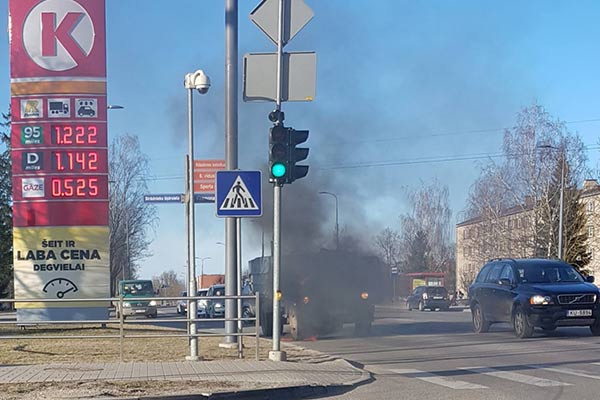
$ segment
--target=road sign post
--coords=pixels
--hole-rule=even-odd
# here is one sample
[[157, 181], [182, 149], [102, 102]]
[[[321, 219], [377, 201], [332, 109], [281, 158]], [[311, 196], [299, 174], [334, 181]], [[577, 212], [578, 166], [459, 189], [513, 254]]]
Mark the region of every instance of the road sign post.
[[[284, 85], [284, 57], [283, 48], [313, 17], [313, 11], [301, 0], [264, 0], [251, 12], [250, 19], [277, 45], [277, 51], [275, 57], [276, 66], [275, 97], [276, 108], [271, 114], [282, 116], [281, 103], [284, 99], [283, 91]], [[280, 225], [281, 219], [281, 191], [284, 181], [280, 179], [272, 179], [273, 184], [273, 325], [273, 349], [269, 353], [269, 359], [276, 361], [285, 361], [286, 353], [280, 350], [280, 317], [280, 301], [282, 295], [280, 291], [280, 249], [281, 229]], [[283, 128], [283, 118], [279, 118], [275, 123], [274, 128], [279, 127]], [[265, 97], [259, 100], [270, 100], [270, 94], [264, 95], [260, 91], [256, 97]], [[251, 79], [258, 73], [254, 71], [252, 77], [245, 76], [244, 82], [255, 82]], [[289, 82], [293, 81], [294, 75], [290, 72], [287, 77], [289, 90], [291, 86]], [[253, 58], [247, 56], [245, 66], [252, 65]], [[306, 96], [306, 100], [314, 99], [314, 94]], [[244, 100], [252, 99], [251, 95]], [[288, 62], [288, 67], [293, 63]], [[269, 174], [274, 174], [272, 169]], [[317, 63], [308, 62], [312, 65]]]

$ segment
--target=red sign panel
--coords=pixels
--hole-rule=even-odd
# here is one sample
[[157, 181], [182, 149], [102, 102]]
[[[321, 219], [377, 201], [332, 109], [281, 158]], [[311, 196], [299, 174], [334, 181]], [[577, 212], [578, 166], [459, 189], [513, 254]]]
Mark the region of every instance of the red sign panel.
[[108, 161], [106, 116], [107, 110], [106, 93], [105, 0], [10, 0], [11, 104], [12, 125], [11, 130], [14, 213], [14, 226], [51, 226], [108, 225]]
[[225, 169], [225, 160], [220, 160], [194, 160], [194, 193], [207, 194], [215, 194], [215, 181], [216, 171], [223, 170]]
[[26, 78], [40, 78], [50, 76], [77, 77], [95, 77], [105, 79], [106, 75], [105, 32], [105, 0], [10, 0], [11, 50], [11, 78], [17, 79]]

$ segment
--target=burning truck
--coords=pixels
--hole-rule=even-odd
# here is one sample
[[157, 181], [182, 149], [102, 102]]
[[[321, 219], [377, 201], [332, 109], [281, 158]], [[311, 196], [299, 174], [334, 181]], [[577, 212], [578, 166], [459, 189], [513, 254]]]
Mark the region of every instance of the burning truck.
[[[357, 335], [369, 334], [374, 317], [374, 304], [383, 301], [386, 274], [384, 264], [375, 256], [366, 256], [351, 252], [322, 250], [316, 253], [284, 255], [281, 261], [281, 277], [280, 284], [282, 312], [282, 321], [287, 320], [293, 340], [300, 340], [307, 337], [326, 335], [342, 329], [344, 323], [353, 323]], [[259, 257], [249, 261], [249, 272], [254, 291], [260, 293], [261, 311], [260, 320], [264, 335], [272, 335], [272, 306], [273, 296], [272, 257]]]

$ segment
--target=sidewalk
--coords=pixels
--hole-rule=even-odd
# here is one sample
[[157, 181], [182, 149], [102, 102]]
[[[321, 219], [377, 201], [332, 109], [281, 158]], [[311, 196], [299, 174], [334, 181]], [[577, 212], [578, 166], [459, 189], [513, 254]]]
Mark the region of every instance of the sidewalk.
[[[345, 360], [338, 359], [319, 363], [234, 360], [206, 361], [109, 363], [74, 363], [35, 365], [0, 366], [0, 399], [57, 399], [61, 398], [78, 399], [86, 398], [107, 399], [260, 399], [275, 398], [279, 400], [329, 394], [349, 389], [353, 386], [370, 380], [370, 373], [353, 366]], [[111, 392], [119, 385], [130, 389], [133, 382], [137, 382], [135, 396]], [[28, 387], [33, 390], [24, 392]]]

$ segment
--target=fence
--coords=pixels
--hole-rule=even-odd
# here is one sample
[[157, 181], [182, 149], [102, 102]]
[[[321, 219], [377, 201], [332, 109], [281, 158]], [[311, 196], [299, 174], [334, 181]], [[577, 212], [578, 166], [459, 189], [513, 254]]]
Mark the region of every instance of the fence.
[[[123, 297], [79, 299], [68, 300], [62, 299], [0, 299], [5, 303], [9, 303], [18, 309], [18, 303], [36, 302], [69, 304], [70, 303], [91, 303], [106, 302], [109, 319], [89, 320], [29, 320], [20, 322], [16, 320], [0, 320], [0, 327], [4, 325], [12, 325], [25, 331], [26, 326], [49, 325], [95, 325], [100, 324], [104, 328], [108, 324], [119, 323], [119, 335], [30, 335], [26, 334], [0, 335], [0, 340], [23, 339], [119, 339], [119, 358], [123, 362], [123, 344], [125, 339], [142, 338], [162, 338], [185, 337], [189, 339], [193, 337], [206, 337], [215, 336], [220, 337], [233, 336], [238, 338], [238, 357], [243, 359], [243, 337], [247, 336], [256, 338], [255, 359], [259, 360], [260, 305], [259, 292], [254, 295], [234, 296], [199, 296], [177, 297], [137, 297], [133, 298]], [[187, 311], [191, 301], [206, 300], [226, 300], [231, 299], [237, 300], [238, 306], [237, 318], [200, 318], [187, 314], [186, 318], [160, 318], [126, 319], [123, 312], [118, 311], [126, 308], [125, 303], [146, 302], [153, 301], [157, 302], [174, 300], [178, 301], [187, 300]], [[185, 322], [187, 327], [187, 333], [163, 331], [159, 334], [135, 334], [127, 333], [126, 325], [142, 324], [173, 323], [174, 322]], [[191, 335], [190, 324], [204, 321], [237, 321], [237, 332], [233, 333], [217, 332], [199, 332]], [[253, 317], [242, 317], [240, 305], [244, 299], [254, 300], [254, 307], [255, 311]], [[255, 322], [255, 332], [244, 332], [244, 322]], [[118, 318], [110, 319], [110, 309], [114, 307]]]

